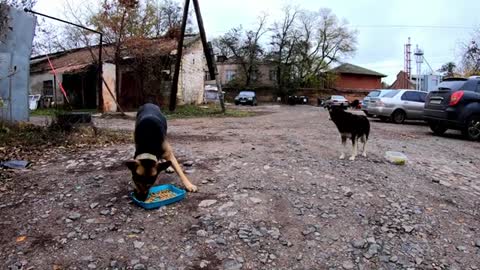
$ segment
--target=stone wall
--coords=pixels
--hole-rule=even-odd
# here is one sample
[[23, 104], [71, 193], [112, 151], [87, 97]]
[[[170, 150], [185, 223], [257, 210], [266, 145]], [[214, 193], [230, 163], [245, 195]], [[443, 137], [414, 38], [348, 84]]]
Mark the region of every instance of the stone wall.
[[206, 61], [203, 50], [202, 44], [199, 38], [195, 42], [187, 47], [184, 52], [182, 62], [179, 80], [177, 97], [179, 105], [190, 104], [201, 104], [203, 101], [205, 82]]

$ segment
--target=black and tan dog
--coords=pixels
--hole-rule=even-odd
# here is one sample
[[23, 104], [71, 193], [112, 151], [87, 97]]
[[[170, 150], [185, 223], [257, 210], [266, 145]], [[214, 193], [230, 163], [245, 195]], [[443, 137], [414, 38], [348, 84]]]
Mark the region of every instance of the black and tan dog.
[[[359, 138], [363, 144], [363, 151], [362, 156], [366, 157], [366, 146], [368, 139], [370, 131], [370, 125], [369, 121], [366, 116], [362, 115], [357, 115], [347, 112], [342, 108], [338, 106], [334, 106], [329, 109], [330, 118], [335, 124], [337, 128], [341, 135], [342, 143], [343, 146], [346, 147], [346, 141], [349, 137], [352, 141], [353, 149], [351, 157], [349, 159], [353, 161], [356, 157], [357, 153], [358, 142]], [[343, 149], [341, 154], [340, 159], [345, 159], [345, 154]]]
[[[159, 173], [171, 166], [178, 175], [186, 189], [191, 192], [197, 192], [197, 187], [190, 182], [183, 172], [173, 153], [172, 148], [167, 141], [167, 122], [159, 107], [153, 104], [148, 103], [139, 108], [137, 115], [134, 136], [136, 149], [133, 160], [126, 161], [127, 167], [131, 170], [133, 180], [135, 187], [135, 197], [143, 201], [147, 198], [149, 190], [154, 184]], [[162, 160], [167, 160], [164, 162], [159, 162]]]

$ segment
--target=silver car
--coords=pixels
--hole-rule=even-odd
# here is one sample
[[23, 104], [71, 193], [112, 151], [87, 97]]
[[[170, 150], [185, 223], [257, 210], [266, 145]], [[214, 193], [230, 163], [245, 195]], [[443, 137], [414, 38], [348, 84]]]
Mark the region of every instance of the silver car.
[[324, 107], [328, 108], [333, 106], [348, 107], [349, 105], [349, 103], [347, 99], [343, 96], [335, 95], [331, 95], [324, 103]]
[[368, 109], [369, 100], [372, 98], [379, 97], [380, 97], [393, 90], [389, 89], [378, 89], [370, 92], [362, 101], [361, 108], [367, 116], [371, 117], [372, 115], [368, 113], [367, 109]]
[[393, 122], [399, 124], [403, 123], [406, 119], [419, 120], [423, 119], [424, 105], [427, 93], [414, 90], [393, 90], [380, 97], [374, 98], [370, 98], [367, 110], [368, 114], [374, 115], [385, 121], [390, 119]]

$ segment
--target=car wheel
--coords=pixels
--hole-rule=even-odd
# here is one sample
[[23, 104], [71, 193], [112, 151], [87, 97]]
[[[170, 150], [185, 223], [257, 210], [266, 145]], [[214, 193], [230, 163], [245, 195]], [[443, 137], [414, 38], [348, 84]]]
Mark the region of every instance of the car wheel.
[[449, 129], [439, 123], [433, 122], [428, 124], [430, 125], [429, 126], [434, 135], [435, 135], [439, 136], [444, 134], [444, 133]]
[[466, 128], [462, 131], [463, 135], [468, 139], [473, 141], [475, 140], [479, 140], [480, 138], [480, 116], [473, 116], [468, 119]]
[[401, 124], [405, 121], [406, 117], [406, 115], [404, 111], [400, 110], [395, 110], [391, 117], [393, 123], [400, 124]]
[[238, 106], [240, 104], [237, 102], [235, 102], [235, 105]]

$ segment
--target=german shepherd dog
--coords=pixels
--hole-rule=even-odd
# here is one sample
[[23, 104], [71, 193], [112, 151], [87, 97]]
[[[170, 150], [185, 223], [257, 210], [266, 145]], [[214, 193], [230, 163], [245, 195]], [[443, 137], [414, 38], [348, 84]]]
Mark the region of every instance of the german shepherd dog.
[[[352, 141], [353, 149], [352, 154], [349, 160], [355, 160], [357, 153], [358, 139], [362, 140], [363, 146], [363, 151], [362, 156], [366, 157], [366, 145], [368, 140], [370, 129], [370, 125], [369, 121], [366, 116], [362, 115], [357, 115], [347, 112], [342, 108], [338, 106], [334, 106], [329, 109], [330, 118], [335, 124], [337, 128], [341, 135], [342, 143], [343, 147], [346, 148], [346, 142], [349, 137]], [[340, 159], [345, 159], [345, 154], [343, 149], [341, 153]]]
[[197, 192], [197, 187], [190, 182], [183, 172], [173, 153], [172, 148], [167, 140], [167, 122], [165, 117], [158, 106], [150, 103], [148, 103], [140, 107], [137, 114], [134, 135], [134, 139], [136, 148], [134, 156], [134, 159], [126, 161], [126, 166], [131, 170], [135, 192], [134, 190], [135, 197], [139, 200], [145, 201], [148, 196], [149, 189], [153, 186], [156, 181], [158, 174], [162, 171], [172, 166], [175, 172], [177, 173], [186, 189], [191, 192]]

